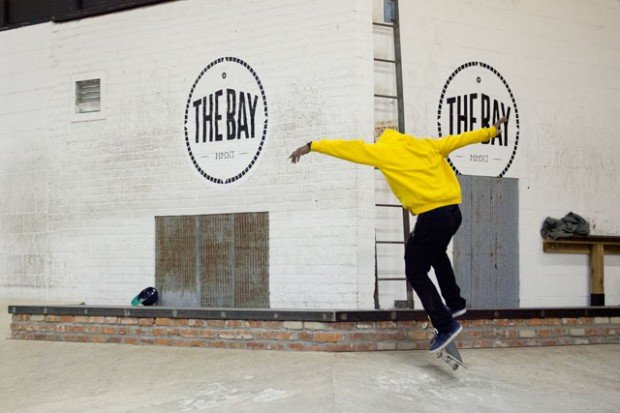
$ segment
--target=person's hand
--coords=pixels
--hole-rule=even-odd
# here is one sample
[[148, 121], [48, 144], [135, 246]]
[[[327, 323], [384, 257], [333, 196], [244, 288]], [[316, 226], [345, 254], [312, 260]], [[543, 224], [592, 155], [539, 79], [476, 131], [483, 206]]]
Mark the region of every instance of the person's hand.
[[500, 129], [501, 125], [508, 122], [508, 118], [507, 117], [503, 117], [497, 121], [493, 126], [496, 130], [496, 134], [492, 137], [498, 136], [501, 132]]
[[306, 144], [298, 148], [291, 154], [289, 158], [293, 164], [297, 163], [303, 155], [310, 153], [310, 144]]

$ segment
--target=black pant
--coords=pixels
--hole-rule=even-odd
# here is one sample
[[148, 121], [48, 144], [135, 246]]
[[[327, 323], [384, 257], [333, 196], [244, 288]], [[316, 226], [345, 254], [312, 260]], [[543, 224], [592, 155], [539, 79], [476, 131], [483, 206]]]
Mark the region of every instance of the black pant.
[[454, 311], [465, 307], [467, 301], [461, 296], [449, 258], [446, 252], [449, 242], [460, 226], [462, 218], [458, 205], [450, 205], [419, 214], [413, 232], [410, 236], [406, 246], [405, 259], [407, 279], [418, 296], [434, 327], [441, 332], [448, 330], [453, 321], [451, 313], [445, 306], [435, 286], [428, 275], [431, 265], [435, 272], [440, 289], [447, 305]]

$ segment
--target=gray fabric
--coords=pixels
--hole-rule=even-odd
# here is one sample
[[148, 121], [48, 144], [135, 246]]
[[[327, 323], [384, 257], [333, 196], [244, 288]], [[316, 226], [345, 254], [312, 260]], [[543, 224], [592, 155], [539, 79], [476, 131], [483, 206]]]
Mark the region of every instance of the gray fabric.
[[581, 216], [572, 212], [570, 212], [560, 220], [548, 217], [545, 220], [540, 231], [543, 238], [558, 238], [569, 237], [575, 235], [583, 235], [581, 236], [589, 235], [590, 229], [589, 223]]

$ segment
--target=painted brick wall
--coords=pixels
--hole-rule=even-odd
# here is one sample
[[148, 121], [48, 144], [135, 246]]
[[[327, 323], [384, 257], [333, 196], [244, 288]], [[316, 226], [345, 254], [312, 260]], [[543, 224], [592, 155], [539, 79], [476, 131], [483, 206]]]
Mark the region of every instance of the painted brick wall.
[[[276, 307], [372, 307], [375, 185], [372, 168], [359, 167], [311, 155], [293, 168], [285, 158], [294, 148], [314, 137], [371, 137], [373, 130], [372, 0], [302, 2], [266, 0], [257, 2], [189, 0], [59, 24], [42, 24], [0, 33], [0, 294], [4, 296], [85, 301], [94, 304], [126, 304], [138, 290], [154, 281], [154, 216], [163, 215], [269, 211], [271, 234], [271, 306]], [[519, 150], [508, 176], [520, 179], [520, 258], [522, 306], [585, 305], [588, 299], [587, 257], [543, 254], [538, 229], [546, 215], [560, 217], [572, 209], [593, 222], [595, 233], [620, 234], [617, 144], [612, 123], [618, 110], [618, 21], [620, 4], [610, 0], [590, 4], [547, 0], [522, 2], [441, 0], [436, 2], [401, 1], [407, 131], [416, 134], [434, 134], [438, 98], [448, 75], [465, 61], [482, 60], [494, 65], [507, 78], [518, 102], [522, 120]], [[238, 186], [214, 189], [193, 169], [184, 147], [182, 121], [186, 98], [197, 75], [211, 60], [228, 54], [243, 58], [258, 72], [266, 89], [271, 115], [267, 145], [251, 176]], [[103, 78], [104, 119], [76, 123], [72, 110], [74, 79], [91, 74]], [[607, 304], [620, 304], [619, 257], [606, 257]], [[400, 251], [391, 257], [396, 273], [403, 267]]]
[[[520, 306], [524, 307], [543, 306], [577, 306], [589, 304], [588, 260], [585, 255], [543, 254], [539, 229], [546, 216], [560, 218], [570, 211], [577, 212], [591, 222], [593, 234], [620, 235], [620, 194], [618, 177], [620, 145], [614, 123], [620, 108], [619, 52], [615, 39], [620, 38], [620, 3], [610, 0], [589, 2], [534, 1], [443, 0], [434, 2], [416, 1], [400, 1], [407, 131], [418, 136], [437, 135], [437, 111], [443, 86], [456, 68], [467, 62], [482, 61], [496, 68], [508, 82], [517, 102], [521, 121], [519, 144], [516, 157], [506, 176], [519, 179]], [[620, 304], [620, 261], [618, 256], [606, 256], [606, 304]]]
[[[288, 1], [192, 1], [170, 3], [60, 24], [43, 24], [0, 33], [0, 292], [3, 296], [79, 300], [95, 304], [126, 304], [141, 289], [154, 283], [154, 216], [269, 211], [271, 235], [270, 247], [271, 305], [275, 307], [370, 307], [373, 281], [372, 170], [316, 156], [306, 157], [299, 166], [291, 166], [286, 157], [293, 149], [311, 139], [324, 136], [372, 136], [372, 66], [370, 5], [362, 0], [304, 2]], [[267, 96], [270, 114], [267, 144], [250, 177], [232, 188], [214, 188], [194, 170], [185, 148], [182, 119], [192, 82], [206, 65], [220, 56], [236, 56], [248, 62], [261, 77]], [[81, 122], [71, 111], [75, 79], [92, 76], [102, 78], [102, 119]]]

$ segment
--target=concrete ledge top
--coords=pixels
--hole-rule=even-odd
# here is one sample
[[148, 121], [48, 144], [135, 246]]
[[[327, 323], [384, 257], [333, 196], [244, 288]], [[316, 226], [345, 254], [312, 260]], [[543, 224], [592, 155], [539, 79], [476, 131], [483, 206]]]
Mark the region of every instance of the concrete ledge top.
[[[344, 310], [282, 309], [203, 308], [143, 307], [115, 306], [87, 306], [83, 305], [59, 306], [8, 305], [8, 312], [12, 314], [93, 316], [129, 317], [144, 318], [148, 317], [235, 320], [284, 321], [352, 322], [365, 321], [426, 321], [427, 317], [424, 311], [405, 309], [381, 310]], [[530, 308], [508, 309], [482, 310], [471, 309], [459, 319], [473, 320], [480, 319], [518, 319], [541, 318], [612, 317], [620, 317], [620, 306], [606, 307], [544, 308]]]

